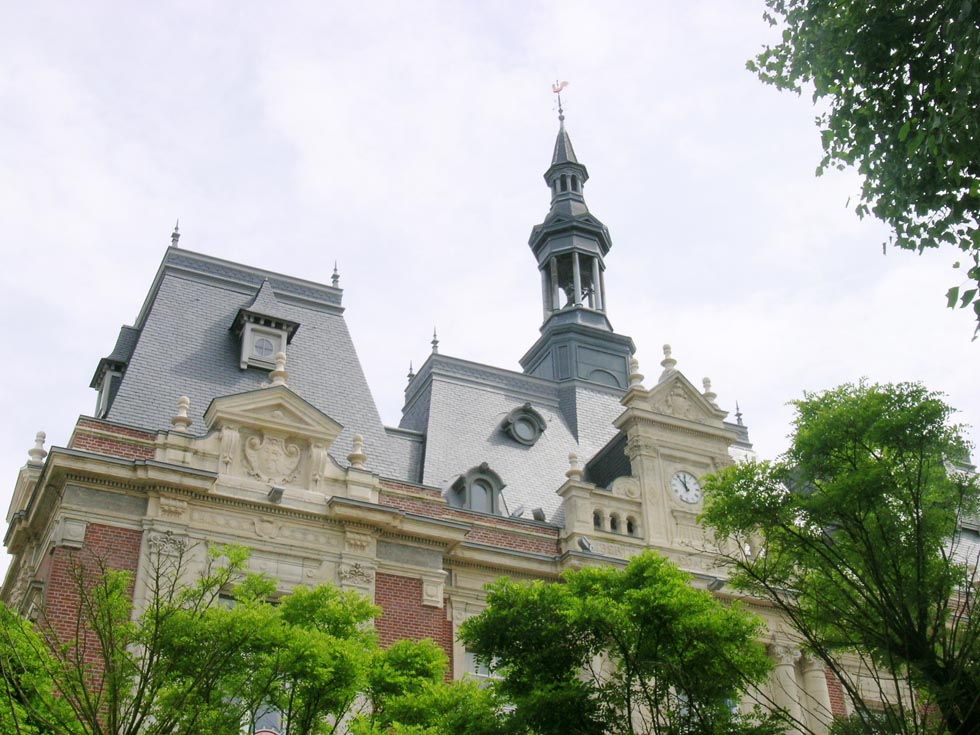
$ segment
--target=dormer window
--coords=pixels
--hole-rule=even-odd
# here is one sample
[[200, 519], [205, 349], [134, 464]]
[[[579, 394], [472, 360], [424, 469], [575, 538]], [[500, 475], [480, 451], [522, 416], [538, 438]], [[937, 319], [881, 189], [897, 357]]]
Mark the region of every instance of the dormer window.
[[537, 441], [548, 425], [540, 414], [532, 408], [530, 403], [526, 403], [511, 411], [504, 420], [501, 427], [506, 434], [519, 443], [528, 446], [533, 446]]
[[275, 369], [275, 355], [286, 350], [286, 345], [290, 342], [300, 324], [282, 315], [284, 310], [276, 298], [269, 281], [265, 280], [251, 303], [239, 310], [231, 329], [241, 340], [240, 368], [244, 369], [252, 367], [268, 370]]
[[451, 506], [483, 513], [498, 515], [504, 514], [501, 493], [505, 486], [498, 474], [490, 469], [486, 462], [477, 467], [470, 469], [453, 483], [449, 490], [447, 499]]

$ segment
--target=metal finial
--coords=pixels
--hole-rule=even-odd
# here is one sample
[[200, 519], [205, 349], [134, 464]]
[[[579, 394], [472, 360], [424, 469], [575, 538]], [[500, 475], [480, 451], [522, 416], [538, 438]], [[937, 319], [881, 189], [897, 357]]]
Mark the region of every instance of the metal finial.
[[180, 237], [179, 228], [179, 218], [175, 224], [171, 237], [172, 247], [177, 248]]
[[415, 375], [413, 367], [413, 364], [410, 360], [410, 365], [409, 370], [407, 376], [407, 378], [409, 382], [413, 379]]
[[568, 81], [563, 81], [559, 82], [556, 78], [555, 82], [552, 86], [553, 93], [557, 95], [559, 118], [560, 123], [564, 123], [564, 116], [560, 93], [569, 84]]
[[736, 409], [735, 416], [737, 425], [742, 426], [743, 424], [743, 417], [738, 403], [736, 400]]
[[439, 342], [436, 331], [436, 329], [434, 326], [433, 333], [433, 338], [431, 342], [432, 348], [432, 354], [438, 354], [438, 350]]
[[340, 277], [336, 259], [335, 262], [333, 272], [331, 279], [332, 285], [335, 288], [339, 286], [339, 281]]

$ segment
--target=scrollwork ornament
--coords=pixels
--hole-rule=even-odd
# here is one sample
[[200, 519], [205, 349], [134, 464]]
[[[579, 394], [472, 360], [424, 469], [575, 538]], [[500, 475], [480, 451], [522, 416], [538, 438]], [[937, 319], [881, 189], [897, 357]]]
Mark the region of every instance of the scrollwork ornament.
[[363, 568], [359, 562], [354, 564], [341, 568], [339, 572], [339, 576], [342, 582], [348, 584], [358, 586], [366, 586], [372, 583], [374, 576], [372, 572]]
[[297, 445], [286, 442], [283, 438], [272, 435], [264, 435], [261, 439], [257, 436], [252, 436], [247, 439], [244, 452], [247, 468], [250, 474], [264, 482], [278, 484], [287, 483], [293, 480], [296, 475], [301, 455], [301, 450]]

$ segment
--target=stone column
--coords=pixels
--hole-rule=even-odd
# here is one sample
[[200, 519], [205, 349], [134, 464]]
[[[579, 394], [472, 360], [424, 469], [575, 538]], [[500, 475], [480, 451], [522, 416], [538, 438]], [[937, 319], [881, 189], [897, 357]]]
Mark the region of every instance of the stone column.
[[829, 726], [833, 716], [824, 665], [820, 659], [810, 656], [804, 656], [802, 660], [804, 696], [802, 707], [806, 710], [809, 729], [816, 735], [826, 735], [829, 731]]
[[573, 303], [577, 306], [581, 306], [582, 302], [582, 290], [580, 264], [577, 251], [572, 253], [573, 261], [573, 282], [574, 294]]
[[785, 645], [773, 645], [770, 652], [776, 660], [773, 678], [773, 692], [775, 703], [789, 713], [790, 721], [785, 731], [786, 735], [801, 735], [802, 710], [800, 704], [801, 693], [796, 676], [796, 662], [801, 654], [798, 648]]
[[550, 281], [549, 274], [543, 269], [541, 269], [542, 292], [543, 314], [543, 319], [547, 320], [553, 310], [553, 290]]
[[594, 257], [592, 259], [592, 284], [594, 296], [594, 308], [599, 311], [603, 311], [603, 304], [602, 291], [600, 285], [600, 271], [598, 258]]
[[561, 297], [561, 291], [559, 283], [557, 257], [552, 257], [550, 263], [550, 267], [552, 291], [552, 311], [557, 311], [562, 308]]

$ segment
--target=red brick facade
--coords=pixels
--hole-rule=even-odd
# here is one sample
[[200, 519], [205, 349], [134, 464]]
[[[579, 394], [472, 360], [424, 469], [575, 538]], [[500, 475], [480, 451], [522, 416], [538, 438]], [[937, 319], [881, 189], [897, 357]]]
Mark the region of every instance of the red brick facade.
[[155, 455], [155, 433], [128, 428], [93, 419], [81, 418], [77, 423], [69, 443], [69, 448], [129, 459], [152, 459]]
[[[75, 641], [78, 621], [79, 593], [77, 582], [77, 570], [84, 569], [87, 575], [92, 575], [89, 588], [100, 567], [136, 574], [142, 535], [141, 531], [89, 523], [86, 529], [82, 549], [76, 549], [63, 546], [55, 548], [51, 554], [44, 596], [43, 622], [61, 642]], [[92, 653], [85, 658], [91, 662], [96, 662], [100, 658], [96, 655], [97, 643], [93, 633], [87, 633], [82, 642], [86, 649]]]
[[375, 621], [381, 643], [385, 647], [401, 639], [419, 640], [430, 638], [446, 651], [449, 661], [447, 680], [451, 678], [453, 650], [453, 639], [452, 622], [447, 617], [447, 609], [424, 606], [422, 602], [422, 582], [418, 579], [377, 572], [375, 586], [375, 601], [383, 610], [383, 615]]
[[846, 714], [845, 699], [843, 688], [839, 680], [829, 670], [825, 672], [832, 712], [835, 717], [844, 717]]

